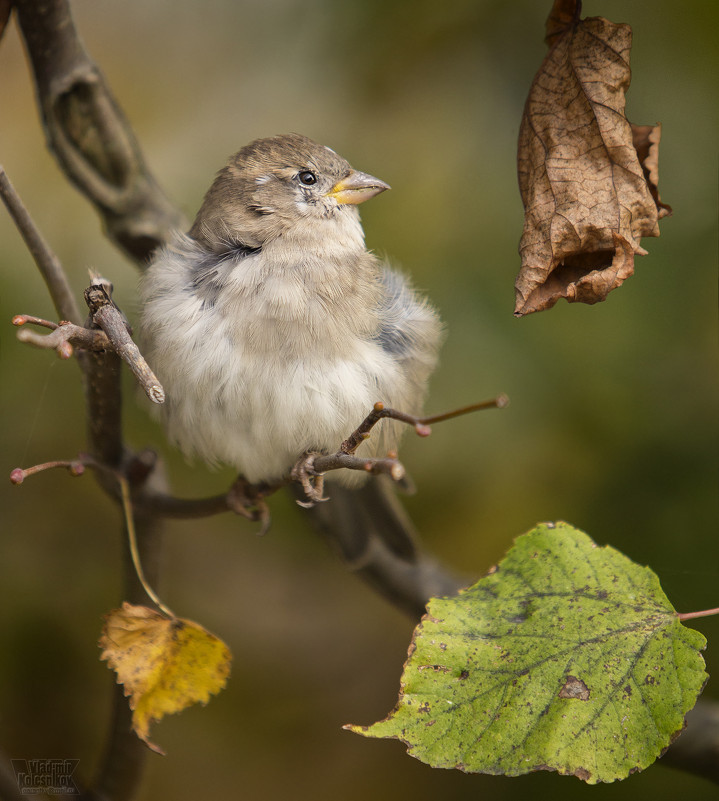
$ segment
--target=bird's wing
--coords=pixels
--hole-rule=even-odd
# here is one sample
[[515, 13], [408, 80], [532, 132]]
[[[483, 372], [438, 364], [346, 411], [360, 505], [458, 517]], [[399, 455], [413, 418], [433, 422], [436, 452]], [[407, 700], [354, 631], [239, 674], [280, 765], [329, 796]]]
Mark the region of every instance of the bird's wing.
[[381, 273], [381, 280], [384, 290], [379, 315], [381, 322], [376, 337], [383, 349], [397, 361], [409, 385], [405, 393], [410, 400], [410, 407], [402, 410], [416, 414], [421, 407], [429, 377], [436, 365], [438, 349], [442, 338], [442, 325], [436, 312], [427, 301], [418, 295], [402, 274], [384, 266]]

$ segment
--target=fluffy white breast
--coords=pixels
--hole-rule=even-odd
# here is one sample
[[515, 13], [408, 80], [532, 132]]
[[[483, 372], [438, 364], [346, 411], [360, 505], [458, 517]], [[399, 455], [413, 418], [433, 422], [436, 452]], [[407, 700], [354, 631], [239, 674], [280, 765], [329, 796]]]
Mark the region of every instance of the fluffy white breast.
[[[165, 387], [167, 399], [163, 412], [169, 435], [186, 454], [232, 465], [252, 483], [282, 478], [302, 454], [311, 450], [334, 452], [378, 400], [400, 406], [408, 389], [398, 362], [377, 338], [382, 287], [376, 260], [364, 250], [361, 227], [349, 217], [342, 234], [311, 248], [302, 232], [275, 240], [257, 253], [223, 260], [200, 281], [194, 269], [203, 256], [193, 241], [182, 234], [156, 258], [142, 281], [142, 332], [147, 359]], [[361, 446], [366, 453], [382, 452], [392, 445], [392, 426], [383, 424], [386, 433]]]

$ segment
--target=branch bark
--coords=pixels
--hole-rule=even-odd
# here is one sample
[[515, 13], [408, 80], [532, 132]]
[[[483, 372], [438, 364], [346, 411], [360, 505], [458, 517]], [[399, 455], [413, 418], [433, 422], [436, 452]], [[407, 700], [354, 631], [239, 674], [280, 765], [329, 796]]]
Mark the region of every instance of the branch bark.
[[[391, 488], [381, 480], [367, 482], [362, 488], [350, 490], [338, 485], [332, 485], [330, 502], [318, 504], [306, 510], [310, 521], [350, 570], [391, 603], [416, 620], [424, 614], [427, 600], [434, 596], [452, 595], [472, 582], [470, 578], [455, 575], [417, 546], [417, 536], [411, 520]], [[299, 485], [291, 484], [289, 490], [298, 498], [303, 491]]]
[[169, 230], [187, 227], [184, 217], [162, 192], [147, 167], [132, 130], [115, 100], [102, 74], [85, 49], [75, 29], [68, 0], [15, 0], [15, 9], [35, 78], [38, 103], [48, 145], [68, 178], [95, 207], [102, 218], [108, 237], [135, 262], [143, 264], [157, 246], [165, 241]]
[[112, 344], [115, 351], [130, 368], [151, 401], [159, 404], [164, 402], [165, 398], [164, 390], [132, 339], [127, 321], [110, 297], [102, 279], [97, 277], [85, 291], [85, 297], [93, 322], [102, 329]]
[[662, 757], [661, 763], [697, 775], [719, 785], [719, 704], [708, 700], [700, 701], [687, 715], [687, 727]]

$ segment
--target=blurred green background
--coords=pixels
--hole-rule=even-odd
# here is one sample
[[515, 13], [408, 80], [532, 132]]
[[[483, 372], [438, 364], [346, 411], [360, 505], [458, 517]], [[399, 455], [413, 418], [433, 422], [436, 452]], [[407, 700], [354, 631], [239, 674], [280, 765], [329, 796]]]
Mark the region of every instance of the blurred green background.
[[[369, 245], [409, 271], [442, 312], [449, 334], [427, 408], [438, 411], [507, 392], [511, 407], [438, 425], [429, 441], [408, 436], [401, 453], [420, 491], [407, 501], [429, 549], [451, 565], [478, 576], [501, 557], [514, 538], [542, 520], [565, 519], [657, 571], [672, 602], [682, 611], [719, 604], [717, 366], [717, 4], [702, 2], [585, 2], [585, 13], [631, 23], [635, 38], [627, 115], [637, 123], [663, 122], [660, 192], [675, 209], [625, 285], [596, 307], [560, 303], [551, 311], [516, 321], [511, 315], [522, 214], [515, 173], [515, 144], [524, 98], [545, 51], [543, 27], [551, 2], [478, 0], [398, 2], [131, 0], [121, 3], [77, 1], [75, 18], [90, 52], [101, 65], [169, 196], [192, 217], [215, 172], [233, 151], [257, 136], [298, 130], [333, 147], [356, 167], [384, 178], [394, 189], [361, 208]], [[259, 539], [252, 524], [229, 516], [166, 526], [162, 596], [180, 614], [199, 621], [226, 640], [236, 655], [229, 687], [218, 698], [155, 726], [153, 739], [169, 752], [165, 759], [151, 755], [141, 799], [226, 797], [271, 799], [474, 798], [580, 797], [579, 782], [545, 773], [513, 780], [432, 770], [405, 755], [399, 743], [366, 740], [341, 730], [343, 722], [371, 723], [392, 708], [413, 624], [351, 577], [305, 526], [299, 510], [277, 497], [272, 532]], [[75, 480], [56, 470], [16, 487], [0, 481], [0, 740], [11, 757], [78, 757], [78, 775], [90, 777], [101, 751], [113, 679], [95, 648], [102, 614], [120, 602], [118, 514], [89, 476]], [[4, 211], [0, 215], [0, 471], [76, 454], [85, 444], [77, 366], [17, 343], [10, 319], [19, 312], [55, 317], [44, 286]], [[90, 266], [113, 280], [120, 306], [134, 319], [136, 272], [103, 238], [94, 212], [65, 180], [45, 150], [24, 58], [14, 24], [0, 43], [0, 160], [68, 270], [79, 298]], [[221, 491], [232, 476], [186, 465], [168, 446], [127, 382], [126, 423], [129, 443], [156, 447], [166, 455], [178, 492], [196, 495]], [[715, 799], [712, 786], [659, 765], [620, 784], [592, 789], [592, 798]], [[716, 673], [719, 624], [707, 618], [693, 623], [710, 638], [707, 662]]]

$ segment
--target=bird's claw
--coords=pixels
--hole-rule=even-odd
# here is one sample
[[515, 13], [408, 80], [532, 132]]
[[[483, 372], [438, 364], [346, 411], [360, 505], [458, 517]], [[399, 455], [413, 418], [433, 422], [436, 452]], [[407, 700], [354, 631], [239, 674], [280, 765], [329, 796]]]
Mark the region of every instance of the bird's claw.
[[260, 522], [261, 526], [257, 534], [264, 535], [269, 530], [271, 523], [270, 511], [264, 496], [263, 488], [249, 483], [242, 476], [238, 476], [227, 494], [227, 505], [230, 510], [254, 522]]
[[314, 468], [314, 463], [317, 453], [308, 453], [299, 459], [291, 470], [290, 476], [292, 480], [297, 481], [301, 484], [308, 500], [304, 501], [297, 500], [296, 503], [304, 508], [312, 508], [316, 503], [330, 500], [323, 495], [324, 485], [324, 474], [317, 472]]

